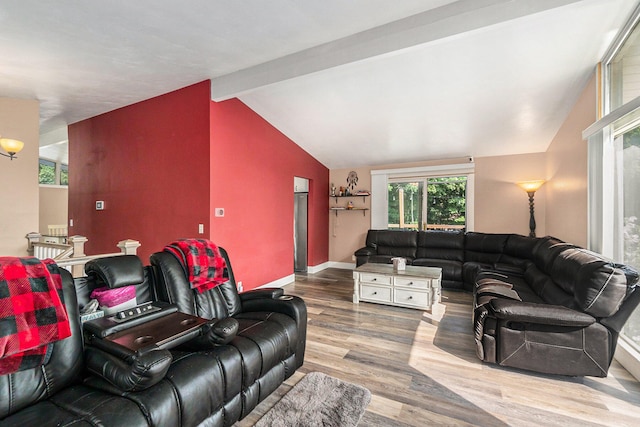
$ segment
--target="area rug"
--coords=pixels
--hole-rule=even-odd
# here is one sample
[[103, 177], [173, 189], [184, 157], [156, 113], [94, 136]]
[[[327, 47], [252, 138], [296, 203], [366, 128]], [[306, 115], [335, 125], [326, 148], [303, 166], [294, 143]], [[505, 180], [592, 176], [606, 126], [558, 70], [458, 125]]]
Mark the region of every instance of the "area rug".
[[343, 381], [319, 372], [313, 372], [308, 374], [302, 379], [256, 423], [254, 427], [307, 427], [318, 426], [329, 427], [333, 426], [340, 427], [356, 426], [364, 413], [371, 399], [371, 394], [369, 390], [361, 386]]

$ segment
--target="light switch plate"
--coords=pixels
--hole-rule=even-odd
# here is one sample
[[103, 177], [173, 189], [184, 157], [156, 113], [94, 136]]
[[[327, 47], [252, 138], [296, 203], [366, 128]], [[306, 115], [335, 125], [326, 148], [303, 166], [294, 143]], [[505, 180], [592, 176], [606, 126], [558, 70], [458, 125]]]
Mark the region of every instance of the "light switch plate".
[[199, 234], [203, 234], [204, 232], [204, 224], [198, 224], [198, 232]]
[[96, 206], [96, 210], [104, 210], [104, 201], [96, 201], [95, 206]]
[[214, 210], [216, 218], [217, 217], [224, 217], [225, 213], [225, 212], [224, 208], [215, 208]]

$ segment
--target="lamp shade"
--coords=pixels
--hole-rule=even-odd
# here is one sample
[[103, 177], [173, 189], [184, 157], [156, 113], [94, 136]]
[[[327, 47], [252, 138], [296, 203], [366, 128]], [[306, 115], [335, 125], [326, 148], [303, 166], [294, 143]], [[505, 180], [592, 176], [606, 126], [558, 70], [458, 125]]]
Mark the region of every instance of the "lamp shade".
[[23, 149], [24, 145], [25, 144], [21, 141], [13, 139], [5, 138], [1, 138], [0, 141], [0, 145], [6, 152], [11, 154], [15, 154], [19, 152]]
[[534, 192], [538, 190], [545, 182], [545, 180], [535, 180], [531, 181], [525, 181], [517, 182], [516, 184], [520, 187], [527, 192]]

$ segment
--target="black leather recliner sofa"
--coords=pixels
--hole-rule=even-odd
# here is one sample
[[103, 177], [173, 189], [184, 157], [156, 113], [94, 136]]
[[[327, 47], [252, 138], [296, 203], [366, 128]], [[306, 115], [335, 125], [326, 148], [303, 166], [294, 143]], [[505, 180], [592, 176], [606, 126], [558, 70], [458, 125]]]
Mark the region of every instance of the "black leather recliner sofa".
[[[50, 357], [42, 367], [0, 376], [0, 426], [36, 425], [173, 426], [229, 426], [245, 416], [303, 364], [306, 338], [306, 306], [300, 298], [284, 295], [282, 289], [259, 290], [238, 294], [227, 252], [220, 248], [227, 263], [227, 282], [202, 294], [194, 294], [186, 280], [184, 269], [171, 254], [159, 253], [154, 255], [155, 265], [144, 267], [136, 256], [121, 256], [90, 261], [86, 267], [87, 277], [74, 279], [63, 270], [64, 302], [68, 312], [73, 336], [51, 345]], [[179, 308], [212, 319], [168, 349], [151, 346], [136, 353], [99, 339], [100, 326], [84, 327], [85, 344], [78, 309], [87, 304], [92, 290], [103, 285], [116, 288], [125, 284], [135, 285], [137, 303], [152, 301], [161, 306], [163, 297]]]
[[128, 398], [119, 396], [87, 386], [82, 381], [86, 374], [83, 351], [82, 332], [73, 279], [69, 273], [61, 270], [63, 296], [70, 324], [72, 336], [49, 345], [49, 358], [42, 366], [5, 375], [0, 376], [0, 426], [67, 426], [124, 425], [139, 426], [148, 425], [145, 416], [136, 403]]
[[394, 256], [406, 257], [408, 264], [443, 268], [443, 288], [472, 291], [474, 295], [474, 323], [477, 354], [482, 361], [550, 374], [606, 376], [614, 354], [620, 330], [640, 302], [638, 287], [638, 272], [628, 266], [617, 264], [597, 254], [551, 237], [534, 238], [513, 234], [495, 234], [470, 232], [371, 230], [367, 236], [367, 246], [355, 252], [358, 265], [368, 262], [389, 263]]

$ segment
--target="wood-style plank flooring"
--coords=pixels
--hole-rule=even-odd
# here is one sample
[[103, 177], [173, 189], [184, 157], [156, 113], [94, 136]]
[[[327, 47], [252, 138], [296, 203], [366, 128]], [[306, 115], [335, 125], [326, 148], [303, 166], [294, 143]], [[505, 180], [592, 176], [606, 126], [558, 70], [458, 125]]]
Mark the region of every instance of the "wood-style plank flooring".
[[614, 361], [607, 378], [549, 376], [482, 363], [476, 356], [471, 321], [471, 294], [451, 291], [443, 291], [444, 316], [435, 320], [429, 312], [368, 303], [352, 304], [353, 283], [351, 270], [328, 269], [316, 274], [297, 275], [295, 283], [285, 286], [285, 293], [301, 296], [308, 306], [307, 350], [303, 367], [266, 399], [245, 419], [237, 423], [237, 427], [250, 427], [308, 372], [319, 371], [367, 387], [372, 393], [372, 400], [359, 426], [390, 426], [467, 425], [493, 426], [640, 426], [640, 385], [627, 371]]

